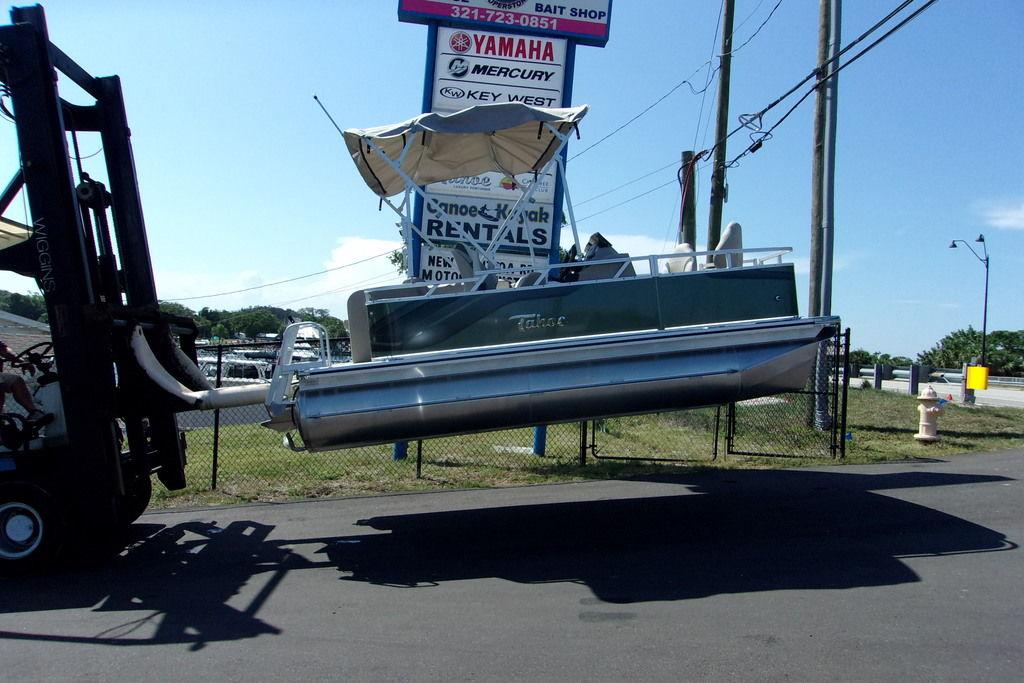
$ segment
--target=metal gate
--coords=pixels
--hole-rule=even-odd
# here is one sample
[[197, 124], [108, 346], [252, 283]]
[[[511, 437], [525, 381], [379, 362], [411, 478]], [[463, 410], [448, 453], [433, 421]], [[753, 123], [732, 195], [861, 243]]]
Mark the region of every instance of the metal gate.
[[730, 404], [727, 411], [725, 440], [727, 453], [736, 455], [778, 457], [822, 457], [841, 458], [845, 456], [846, 404], [848, 390], [850, 329], [848, 329], [820, 344], [818, 358], [805, 390]]

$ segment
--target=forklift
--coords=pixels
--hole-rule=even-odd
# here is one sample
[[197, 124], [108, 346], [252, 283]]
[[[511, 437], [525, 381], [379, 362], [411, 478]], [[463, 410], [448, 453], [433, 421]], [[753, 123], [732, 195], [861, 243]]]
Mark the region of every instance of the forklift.
[[[0, 216], [22, 192], [27, 195], [28, 215], [24, 224], [4, 218], [4, 226], [14, 236], [0, 252], [0, 269], [34, 278], [45, 300], [52, 341], [27, 350], [18, 358], [37, 371], [37, 401], [54, 418], [48, 425], [35, 424], [8, 412], [0, 418], [0, 572], [32, 571], [51, 565], [60, 557], [81, 552], [109, 552], [123, 545], [126, 530], [146, 509], [152, 493], [152, 474], [170, 491], [185, 487], [185, 442], [175, 414], [193, 407], [159, 389], [141, 369], [130, 348], [130, 336], [140, 330], [162, 365], [187, 388], [201, 388], [181, 357], [195, 361], [196, 326], [191, 319], [165, 314], [159, 308], [120, 81], [117, 76], [93, 77], [49, 40], [42, 6], [12, 8], [10, 25], [0, 26], [0, 105], [16, 128], [20, 159], [0, 159], [15, 170], [0, 197]], [[99, 133], [107, 185], [90, 177], [70, 151], [80, 133]], [[72, 104], [61, 96], [60, 85], [74, 83], [88, 96], [87, 104]]]

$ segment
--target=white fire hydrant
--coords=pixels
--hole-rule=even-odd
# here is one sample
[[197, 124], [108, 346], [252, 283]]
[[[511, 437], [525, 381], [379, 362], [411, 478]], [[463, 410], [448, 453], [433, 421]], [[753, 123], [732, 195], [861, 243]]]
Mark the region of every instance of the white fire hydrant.
[[925, 442], [934, 442], [940, 439], [937, 433], [937, 423], [938, 417], [943, 411], [939, 398], [934, 390], [928, 385], [917, 398], [920, 403], [918, 410], [920, 415], [918, 432], [913, 438]]

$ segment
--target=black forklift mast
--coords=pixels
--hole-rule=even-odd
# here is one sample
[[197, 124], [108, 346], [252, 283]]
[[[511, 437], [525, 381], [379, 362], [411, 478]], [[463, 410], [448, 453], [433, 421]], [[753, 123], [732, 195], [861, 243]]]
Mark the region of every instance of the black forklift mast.
[[[93, 77], [49, 40], [42, 6], [11, 9], [11, 25], [0, 27], [0, 79], [16, 126], [21, 164], [0, 197], [0, 214], [20, 191], [27, 192], [32, 234], [25, 242], [0, 251], [0, 268], [35, 278], [46, 302], [67, 428], [67, 446], [52, 453], [19, 455], [14, 468], [44, 480], [48, 488], [75, 489], [70, 513], [116, 514], [117, 500], [148, 484], [153, 470], [169, 489], [184, 487], [184, 446], [176, 425], [175, 412], [184, 409], [155, 389], [134, 362], [127, 343], [131, 328], [140, 324], [158, 356], [171, 357], [174, 332], [185, 352], [194, 359], [195, 324], [190, 320], [160, 313], [120, 81], [117, 76]], [[109, 188], [80, 171], [77, 183], [68, 148], [69, 133], [99, 132]], [[58, 87], [62, 79], [68, 79], [95, 100], [89, 105], [70, 104], [61, 97]], [[123, 453], [117, 419], [123, 420], [129, 449]]]

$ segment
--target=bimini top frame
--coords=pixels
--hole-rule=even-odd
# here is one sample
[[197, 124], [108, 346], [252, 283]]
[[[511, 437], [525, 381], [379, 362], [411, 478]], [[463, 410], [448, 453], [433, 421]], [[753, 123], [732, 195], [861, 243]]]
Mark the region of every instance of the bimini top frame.
[[[565, 176], [561, 153], [572, 132], [589, 109], [586, 105], [573, 108], [551, 109], [532, 107], [518, 103], [475, 106], [449, 115], [424, 114], [399, 124], [366, 129], [349, 129], [343, 133], [351, 156], [367, 186], [401, 217], [403, 237], [408, 246], [414, 231], [428, 246], [437, 246], [411, 219], [413, 193], [421, 196], [431, 211], [458, 228], [470, 248], [477, 252], [482, 265], [496, 266], [495, 255], [503, 238], [527, 209], [539, 183], [531, 183], [502, 222], [490, 243], [483, 249], [466, 233], [460, 222], [452, 220], [438, 203], [428, 198], [423, 188], [426, 184], [498, 171], [511, 176], [527, 173], [538, 175], [552, 164]], [[578, 254], [580, 249], [574, 217], [570, 209], [569, 216]], [[402, 200], [396, 203], [392, 197], [403, 194]], [[534, 256], [532, 244], [529, 255]]]

